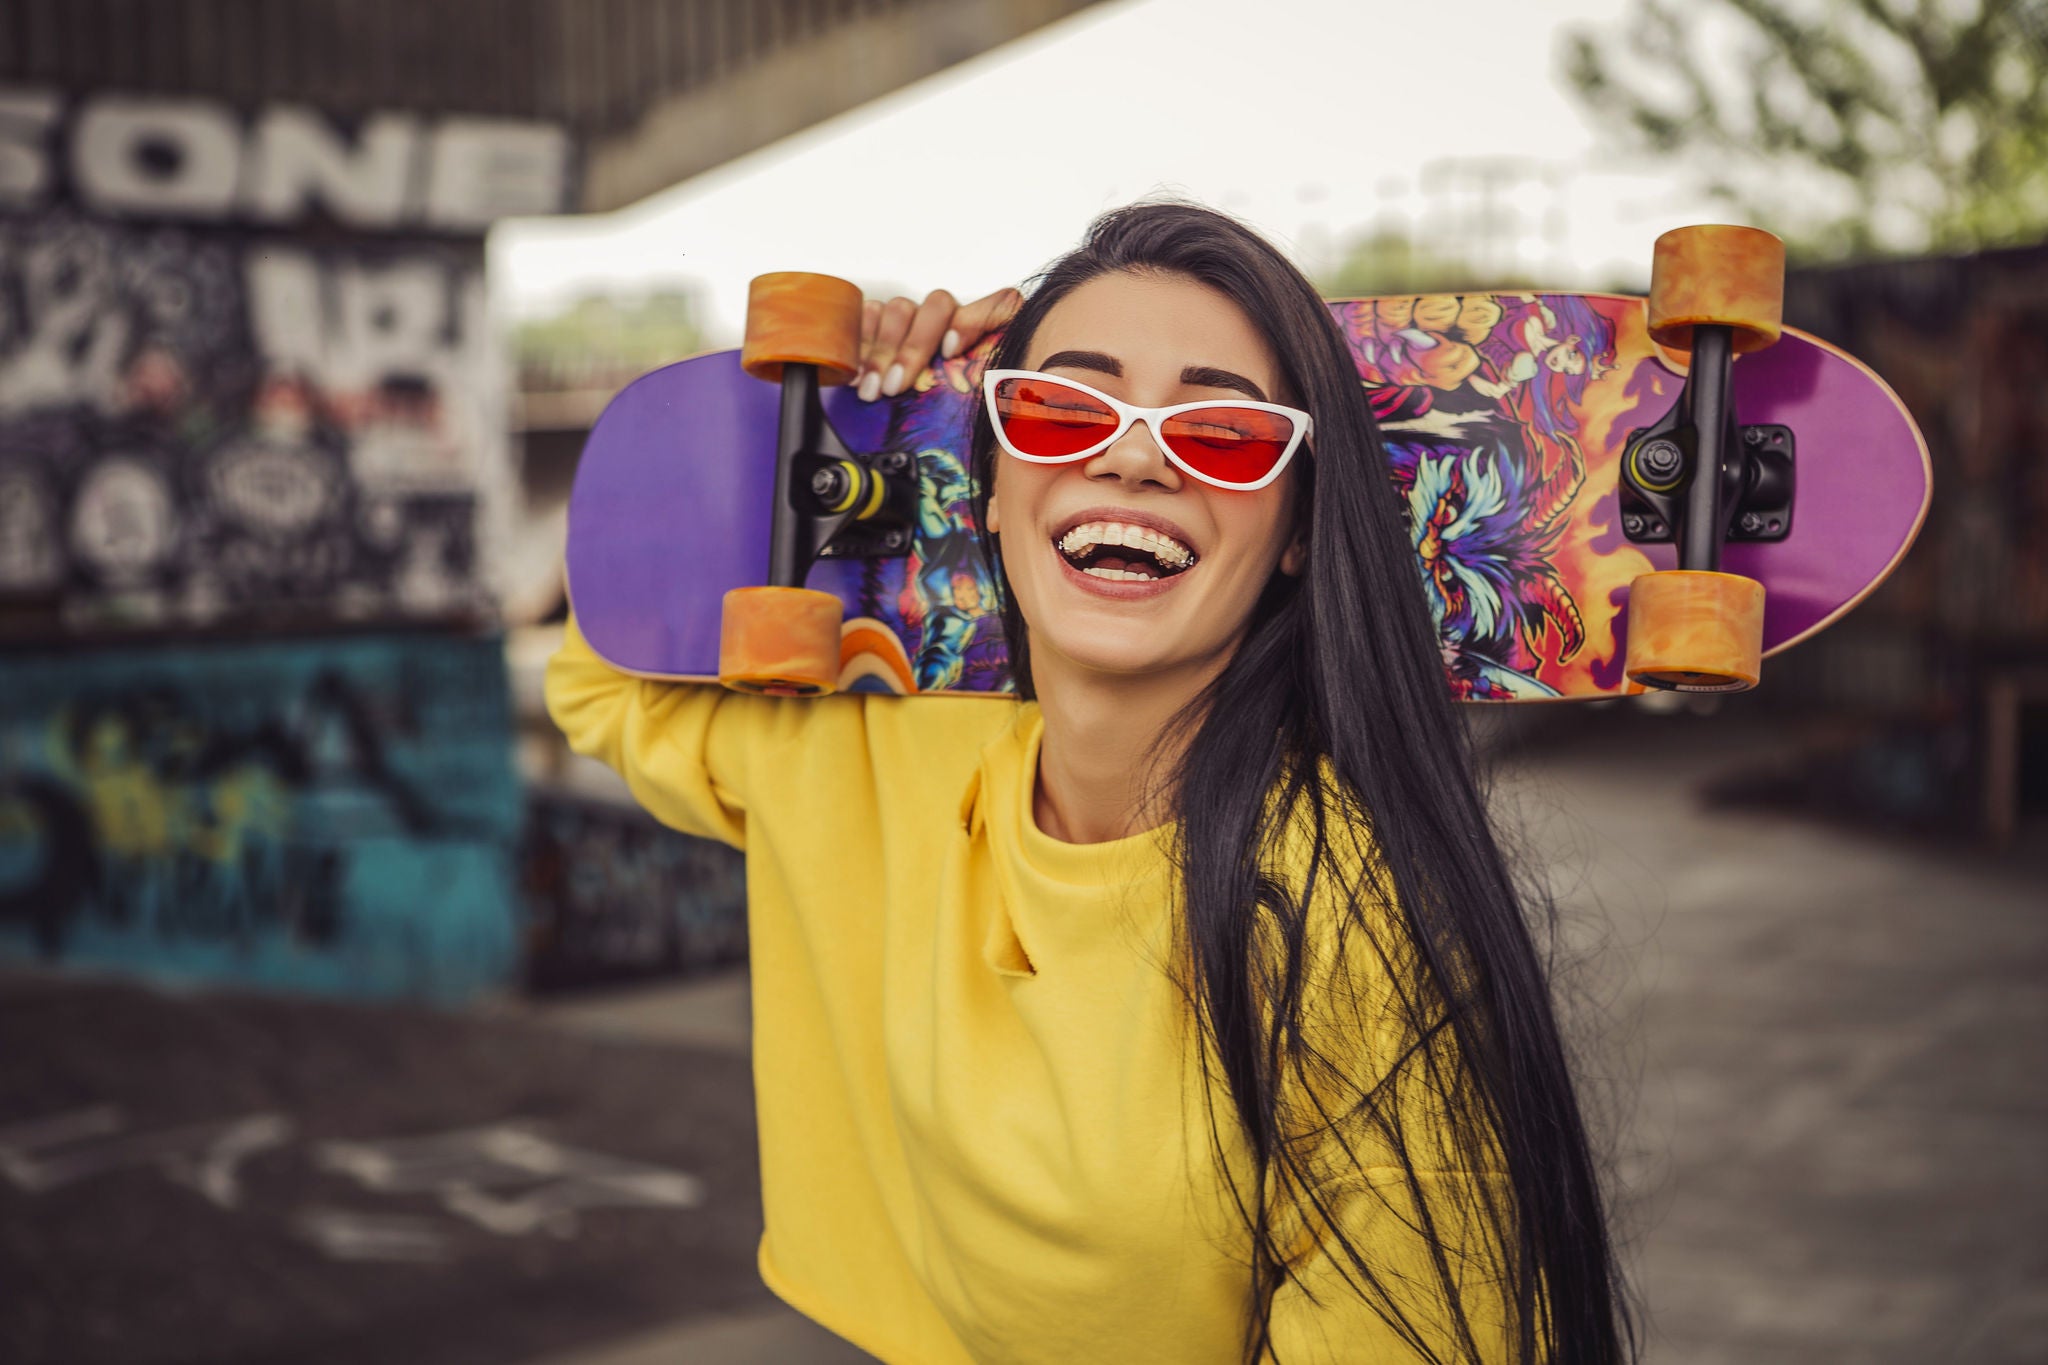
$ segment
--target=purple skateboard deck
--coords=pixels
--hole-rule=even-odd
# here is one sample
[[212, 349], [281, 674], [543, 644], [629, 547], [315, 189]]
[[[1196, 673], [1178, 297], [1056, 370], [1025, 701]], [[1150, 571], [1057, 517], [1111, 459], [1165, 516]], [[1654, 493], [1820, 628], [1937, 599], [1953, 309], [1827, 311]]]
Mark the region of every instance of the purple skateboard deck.
[[[1628, 585], [1637, 574], [1677, 565], [1672, 545], [1636, 545], [1623, 536], [1618, 482], [1625, 440], [1673, 408], [1685, 371], [1647, 338], [1641, 299], [1591, 294], [1497, 294], [1332, 302], [1387, 440], [1391, 482], [1405, 507], [1453, 695], [1475, 701], [1593, 698], [1640, 691], [1623, 676]], [[658, 679], [716, 680], [723, 592], [765, 581], [779, 388], [743, 375], [735, 351], [670, 364], [628, 385], [598, 419], [581, 458], [569, 509], [568, 587], [581, 629], [599, 654], [621, 670]], [[1790, 426], [1796, 445], [1796, 499], [1783, 541], [1728, 544], [1722, 567], [1765, 584], [1765, 654], [1794, 645], [1852, 608], [1898, 564], [1925, 517], [1931, 486], [1925, 443], [1897, 396], [1860, 361], [1790, 328], [1777, 345], [1736, 360], [1732, 381], [1737, 422]], [[965, 459], [986, 345], [923, 373], [901, 397], [864, 404], [847, 388], [825, 390], [825, 410], [851, 449], [912, 451], [925, 493], [910, 556], [883, 560], [820, 560], [806, 583], [843, 601], [842, 690], [1001, 693], [1010, 688], [1007, 658], [971, 515]]]

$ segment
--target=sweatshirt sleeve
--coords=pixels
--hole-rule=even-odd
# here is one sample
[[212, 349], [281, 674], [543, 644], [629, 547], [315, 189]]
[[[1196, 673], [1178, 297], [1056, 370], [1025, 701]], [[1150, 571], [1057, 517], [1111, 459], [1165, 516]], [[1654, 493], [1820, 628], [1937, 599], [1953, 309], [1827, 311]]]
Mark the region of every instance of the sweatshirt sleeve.
[[750, 727], [759, 718], [757, 700], [711, 684], [665, 682], [638, 678], [610, 667], [588, 644], [571, 616], [562, 647], [548, 662], [544, 686], [547, 709], [575, 752], [597, 758], [621, 774], [638, 802], [659, 820], [683, 832], [744, 848]]

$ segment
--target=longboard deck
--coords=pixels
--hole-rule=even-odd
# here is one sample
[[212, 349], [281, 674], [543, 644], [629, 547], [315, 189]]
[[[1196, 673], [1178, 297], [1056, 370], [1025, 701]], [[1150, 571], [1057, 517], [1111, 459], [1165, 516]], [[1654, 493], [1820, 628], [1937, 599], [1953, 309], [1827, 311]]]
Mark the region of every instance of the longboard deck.
[[[1408, 509], [1420, 576], [1443, 642], [1448, 686], [1465, 701], [1590, 699], [1639, 691], [1623, 677], [1628, 583], [1640, 572], [1677, 567], [1672, 545], [1634, 546], [1621, 534], [1617, 482], [1627, 434], [1660, 419], [1678, 399], [1684, 371], [1647, 338], [1642, 300], [1609, 294], [1505, 294], [1332, 301], [1387, 440], [1391, 480]], [[764, 581], [779, 389], [743, 374], [730, 350], [670, 364], [626, 386], [597, 421], [580, 462], [569, 512], [568, 586], [581, 629], [599, 654], [621, 670], [658, 679], [716, 681], [721, 597], [727, 589]], [[1802, 641], [1856, 605], [1898, 564], [1924, 519], [1932, 486], [1926, 447], [1903, 404], [1867, 366], [1819, 339], [1790, 328], [1777, 346], [1737, 359], [1733, 383], [1736, 420], [1794, 428], [1797, 490], [1790, 536], [1778, 542], [1728, 544], [1722, 566], [1766, 585], [1765, 654]], [[852, 691], [1002, 693], [1010, 689], [1007, 657], [972, 522], [965, 454], [986, 346], [922, 373], [902, 396], [865, 404], [847, 387], [825, 391], [826, 413], [853, 449], [914, 451], [927, 490], [910, 558], [819, 561], [807, 582], [845, 603], [841, 688]]]

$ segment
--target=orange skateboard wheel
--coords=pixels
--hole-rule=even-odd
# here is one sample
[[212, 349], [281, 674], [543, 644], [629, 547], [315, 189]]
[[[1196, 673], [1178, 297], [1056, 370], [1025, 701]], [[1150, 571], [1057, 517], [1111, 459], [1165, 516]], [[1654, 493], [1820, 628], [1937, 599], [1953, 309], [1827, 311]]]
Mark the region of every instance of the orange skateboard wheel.
[[805, 588], [762, 586], [729, 589], [722, 601], [719, 682], [732, 690], [774, 696], [819, 696], [835, 692], [839, 675], [842, 604], [834, 595]]
[[1754, 687], [1760, 676], [1765, 591], [1758, 581], [1738, 575], [1700, 571], [1666, 571], [1640, 575], [1632, 581], [1629, 598], [1626, 673], [1630, 681], [1658, 689], [1688, 691], [1738, 691]]
[[1648, 304], [1648, 329], [1653, 340], [1670, 351], [1690, 355], [1693, 328], [1700, 325], [1730, 326], [1736, 355], [1756, 351], [1775, 343], [1781, 334], [1785, 250], [1781, 239], [1761, 229], [1730, 225], [1697, 225], [1666, 231], [1654, 243], [1652, 279]]
[[834, 276], [801, 272], [777, 272], [757, 276], [750, 282], [748, 312], [741, 359], [745, 373], [772, 382], [780, 381], [785, 363], [805, 363], [819, 366], [821, 385], [844, 385], [857, 370], [863, 303], [860, 287]]

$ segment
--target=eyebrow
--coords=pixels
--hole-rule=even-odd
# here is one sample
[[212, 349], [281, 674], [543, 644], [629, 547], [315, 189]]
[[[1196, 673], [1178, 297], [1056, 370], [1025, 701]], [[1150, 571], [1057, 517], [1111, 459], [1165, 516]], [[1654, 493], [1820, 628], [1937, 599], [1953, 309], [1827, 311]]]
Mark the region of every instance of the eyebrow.
[[[1180, 382], [1193, 386], [1236, 389], [1261, 402], [1268, 401], [1264, 392], [1256, 383], [1241, 375], [1217, 367], [1189, 365], [1181, 371]], [[1041, 362], [1040, 369], [1071, 368], [1097, 372], [1121, 378], [1124, 370], [1119, 360], [1105, 353], [1093, 351], [1069, 350], [1056, 353]]]

